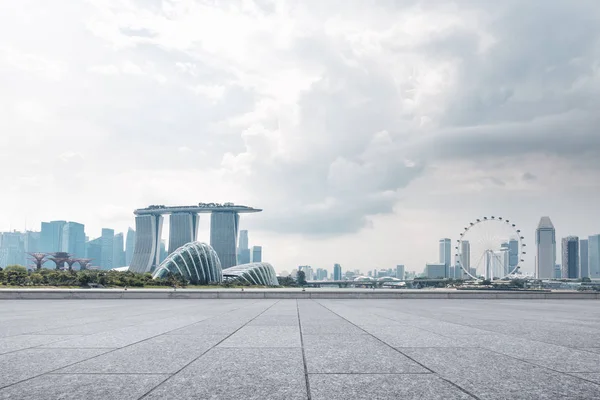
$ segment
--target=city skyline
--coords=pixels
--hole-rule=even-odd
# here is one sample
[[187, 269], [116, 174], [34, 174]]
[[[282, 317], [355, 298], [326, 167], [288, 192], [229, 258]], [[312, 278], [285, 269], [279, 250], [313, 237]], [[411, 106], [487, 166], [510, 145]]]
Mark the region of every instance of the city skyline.
[[[90, 237], [100, 237], [102, 227], [124, 232], [135, 225], [130, 211], [148, 204], [184, 204], [201, 198], [258, 205], [266, 211], [241, 220], [239, 228], [253, 231], [253, 239], [268, 251], [268, 259], [276, 268], [289, 270], [299, 263], [328, 266], [338, 262], [346, 268], [387, 267], [402, 264], [414, 271], [437, 258], [438, 238], [456, 238], [466, 223], [481, 215], [501, 215], [517, 222], [531, 246], [540, 215], [551, 216], [558, 240], [573, 234], [583, 238], [599, 233], [600, 161], [598, 63], [596, 18], [600, 12], [593, 2], [474, 2], [342, 2], [262, 2], [250, 0], [231, 6], [218, 2], [148, 2], [92, 1], [69, 5], [69, 13], [53, 1], [15, 2], [0, 14], [0, 30], [7, 42], [0, 50], [0, 111], [0, 157], [9, 168], [0, 177], [0, 231], [23, 230], [44, 221], [63, 220], [84, 222]], [[198, 239], [208, 243], [209, 218], [200, 217]], [[522, 271], [534, 272], [535, 253], [528, 252]]]
[[[99, 244], [103, 234], [110, 238], [110, 243], [105, 241], [104, 249], [99, 252], [97, 257], [103, 259], [102, 263], [104, 268], [110, 268], [105, 265], [110, 265], [112, 269], [118, 265], [112, 266], [118, 253], [121, 261], [118, 266], [130, 265], [126, 263], [128, 243], [131, 251], [131, 243], [135, 237], [136, 231], [129, 227], [125, 232], [118, 232], [110, 228], [103, 228], [100, 237], [83, 242], [87, 248], [95, 242]], [[23, 236], [23, 242], [31, 235], [38, 235], [35, 247], [36, 251], [44, 246], [44, 240], [61, 241], [57, 251], [64, 251], [68, 246], [63, 240], [69, 241], [69, 236], [67, 232], [71, 229], [76, 228], [79, 236], [86, 239], [89, 237], [84, 230], [85, 225], [74, 221], [58, 220], [56, 221], [42, 222], [40, 231], [29, 231], [25, 232], [13, 231]], [[580, 278], [581, 271], [586, 270], [589, 276], [598, 270], [597, 274], [600, 278], [600, 264], [597, 268], [595, 263], [592, 259], [596, 254], [592, 248], [590, 259], [587, 258], [588, 252], [587, 237], [582, 237], [578, 239], [577, 256], [577, 277]], [[248, 262], [261, 262], [262, 261], [262, 246], [248, 246], [248, 230], [244, 229], [239, 232], [239, 244], [247, 246], [247, 255], [249, 258]], [[555, 236], [554, 227], [549, 217], [543, 216], [539, 221], [534, 241], [536, 248], [534, 259], [535, 261], [539, 253], [539, 246], [537, 246], [537, 232], [542, 228], [550, 229], [552, 232], [551, 237]], [[161, 238], [159, 251], [155, 254], [159, 265], [167, 255], [171, 253], [167, 248], [167, 240], [171, 243], [170, 236], [167, 232], [167, 239]], [[438, 239], [439, 244], [437, 251], [439, 260], [442, 262], [453, 239], [447, 238]], [[555, 265], [561, 265], [561, 276], [564, 277], [563, 257], [563, 253], [561, 245], [563, 238], [557, 241], [554, 247], [556, 252], [556, 260]], [[513, 240], [509, 240], [502, 246], [505, 246], [509, 256], [506, 261], [510, 266], [508, 270], [512, 270], [515, 261], [512, 253], [513, 249]], [[456, 270], [456, 263], [455, 256], [451, 255], [452, 262], [449, 267], [446, 265], [446, 276], [453, 277], [458, 277]], [[351, 270], [369, 271], [373, 268], [391, 268], [387, 265], [362, 265], [357, 267], [347, 267]], [[418, 275], [421, 271], [427, 276], [427, 265], [438, 265], [434, 263], [426, 263], [420, 266], [418, 265], [410, 266], [410, 270], [414, 270]], [[294, 268], [303, 261], [299, 259], [292, 265], [278, 267], [274, 266], [277, 272], [286, 271]], [[323, 268], [333, 275], [334, 267], [337, 263], [329, 265], [314, 264], [320, 269]], [[44, 228], [54, 236], [42, 239], [41, 233]], [[236, 264], [241, 264], [240, 251], [241, 247], [236, 247], [237, 257]], [[537, 273], [535, 269], [530, 271], [525, 268], [520, 268], [521, 272], [530, 273], [536, 276]], [[123, 250], [117, 250], [116, 240], [122, 244]], [[588, 236], [592, 241], [590, 246], [594, 246], [595, 235]], [[1, 251], [0, 245], [0, 261], [5, 256]], [[581, 260], [581, 254], [586, 254], [586, 260]], [[468, 243], [465, 241], [463, 249], [469, 248]], [[551, 277], [555, 276], [555, 269], [553, 268]], [[585, 243], [586, 248], [582, 248], [581, 243]], [[2, 233], [9, 234], [13, 232], [0, 232], [0, 236]], [[199, 217], [194, 223], [197, 227]], [[255, 253], [259, 258], [254, 261]], [[125, 233], [130, 241], [128, 242], [127, 243]], [[89, 256], [87, 249], [84, 255]], [[77, 258], [76, 252], [71, 253]], [[541, 278], [548, 278], [544, 274]], [[168, 232], [172, 232], [171, 228]], [[26, 252], [23, 248], [22, 252]], [[108, 264], [106, 259], [109, 259]]]

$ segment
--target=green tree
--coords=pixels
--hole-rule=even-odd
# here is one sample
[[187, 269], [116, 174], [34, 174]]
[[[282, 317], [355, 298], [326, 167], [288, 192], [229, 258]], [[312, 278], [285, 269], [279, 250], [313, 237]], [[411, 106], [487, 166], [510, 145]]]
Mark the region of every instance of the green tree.
[[39, 273], [32, 273], [29, 277], [33, 285], [40, 286], [44, 284], [44, 277]]
[[491, 285], [491, 283], [492, 283], [490, 279], [484, 279], [481, 283], [481, 285]]
[[18, 265], [10, 265], [5, 268], [3, 272], [5, 277], [4, 279], [7, 284], [13, 286], [23, 286], [29, 284], [30, 282], [26, 268], [22, 266]]
[[521, 279], [512, 279], [510, 282], [511, 285], [518, 288], [524, 288], [525, 286], [525, 281]]
[[591, 281], [592, 280], [588, 277], [585, 277], [581, 278], [582, 283], [583, 282], [590, 283]]
[[297, 278], [296, 280], [298, 285], [303, 286], [307, 284], [305, 272], [303, 271], [298, 271], [297, 274]]
[[279, 277], [278, 279], [280, 286], [289, 287], [297, 286], [295, 280], [290, 276], [286, 276], [288, 277]]
[[10, 271], [18, 272], [27, 273], [27, 271], [26, 267], [19, 265], [8, 265], [4, 270], [4, 272], [12, 272]]

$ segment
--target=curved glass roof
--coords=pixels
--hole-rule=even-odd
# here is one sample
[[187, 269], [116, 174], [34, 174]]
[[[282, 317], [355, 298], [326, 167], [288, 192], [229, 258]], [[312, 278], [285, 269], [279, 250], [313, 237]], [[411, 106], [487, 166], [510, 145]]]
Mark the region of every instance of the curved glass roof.
[[243, 264], [224, 269], [223, 272], [223, 277], [236, 278], [252, 285], [275, 286], [279, 285], [274, 268], [271, 264], [264, 262], [259, 262], [255, 263]]
[[201, 284], [217, 283], [222, 281], [222, 270], [220, 261], [217, 254], [211, 246], [205, 243], [197, 242], [190, 242], [178, 248], [163, 261], [153, 274], [153, 278], [162, 278], [166, 277], [170, 274], [180, 275], [193, 284]]

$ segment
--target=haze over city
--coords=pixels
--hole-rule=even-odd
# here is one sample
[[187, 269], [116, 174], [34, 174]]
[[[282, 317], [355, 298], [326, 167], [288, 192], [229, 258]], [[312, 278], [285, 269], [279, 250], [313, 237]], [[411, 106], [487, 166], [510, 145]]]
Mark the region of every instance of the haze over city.
[[[294, 2], [242, 1], [220, 6], [190, 1], [125, 1], [49, 2], [33, 0], [0, 5], [0, 86], [0, 155], [6, 167], [0, 177], [0, 231], [38, 229], [41, 221], [61, 219], [84, 223], [89, 237], [98, 237], [103, 226], [123, 232], [134, 225], [133, 210], [153, 204], [175, 205], [211, 201], [243, 204], [264, 209], [263, 213], [242, 217], [240, 229], [249, 229], [252, 242], [263, 246], [264, 256], [279, 272], [307, 264], [331, 269], [338, 262], [346, 269], [393, 268], [397, 263], [417, 271], [438, 258], [438, 239], [448, 237], [455, 240], [468, 222], [485, 215], [500, 215], [517, 223], [531, 247], [540, 216], [551, 216], [558, 239], [572, 234], [583, 238], [600, 232], [600, 138], [598, 117], [600, 80], [599, 9], [594, 1], [558, 2], [412, 2]], [[208, 241], [209, 218], [200, 218], [199, 240]], [[527, 254], [522, 270], [533, 273], [534, 253]]]

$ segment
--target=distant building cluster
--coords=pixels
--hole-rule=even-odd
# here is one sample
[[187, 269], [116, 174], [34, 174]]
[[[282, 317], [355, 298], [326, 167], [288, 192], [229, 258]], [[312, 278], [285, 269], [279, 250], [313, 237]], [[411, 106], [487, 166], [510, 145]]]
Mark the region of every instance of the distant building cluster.
[[394, 268], [369, 270], [365, 273], [357, 269], [350, 271], [343, 271], [342, 267], [339, 263], [335, 263], [331, 272], [325, 268], [314, 268], [309, 265], [302, 265], [297, 268], [292, 270], [291, 273], [286, 272], [282, 272], [281, 276], [289, 276], [296, 278], [299, 271], [303, 271], [306, 281], [322, 282], [324, 283], [329, 282], [364, 280], [374, 280], [388, 278], [396, 280], [402, 280], [414, 278], [415, 272], [405, 272], [405, 265], [398, 265]]
[[258, 263], [262, 262], [262, 246], [255, 246], [249, 247], [249, 238], [247, 230], [241, 230], [239, 235], [239, 239], [237, 253], [237, 265], [253, 263]]
[[536, 245], [537, 247], [535, 265], [535, 277], [539, 279], [579, 279], [583, 278], [600, 279], [600, 234], [591, 235], [586, 239], [581, 239], [577, 236], [568, 236], [563, 238], [560, 242], [560, 256], [557, 256], [557, 240], [554, 226], [548, 215], [541, 218], [536, 231]]
[[[46, 266], [46, 261], [51, 261], [51, 257], [58, 253], [66, 254], [65, 263], [58, 268], [78, 266], [82, 265], [76, 260], [87, 260], [84, 264], [86, 268], [110, 269], [127, 265], [133, 254], [135, 239], [135, 231], [130, 228], [125, 237], [122, 233], [115, 233], [114, 229], [103, 228], [100, 237], [90, 240], [86, 234], [84, 224], [72, 221], [56, 220], [58, 221], [42, 222], [40, 231], [10, 232], [0, 233], [0, 268], [4, 268], [9, 265], [24, 265], [34, 269], [38, 267], [38, 263], [43, 262], [43, 267], [50, 268], [57, 267], [51, 263]], [[40, 258], [37, 262], [35, 254], [47, 254], [46, 258]]]

